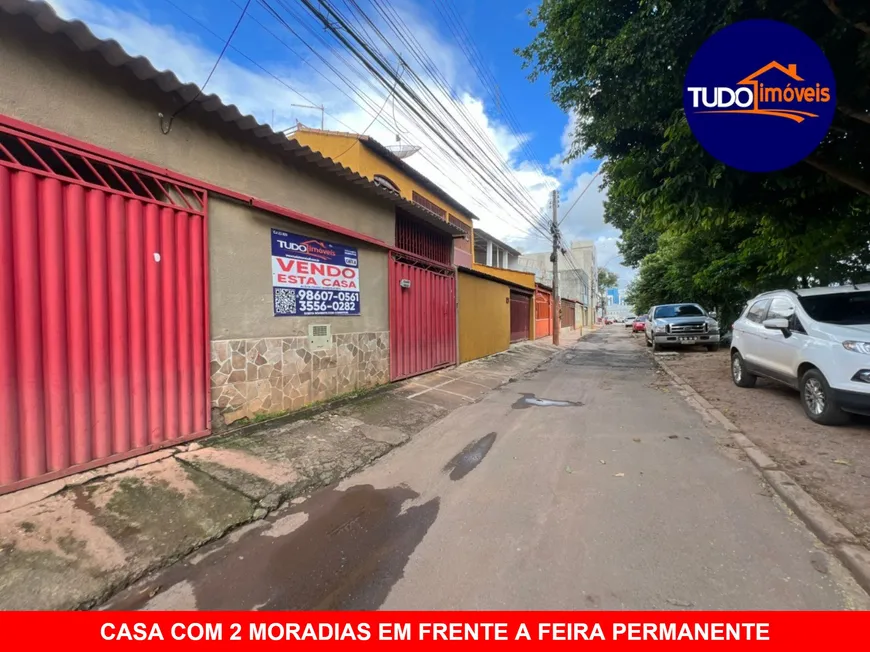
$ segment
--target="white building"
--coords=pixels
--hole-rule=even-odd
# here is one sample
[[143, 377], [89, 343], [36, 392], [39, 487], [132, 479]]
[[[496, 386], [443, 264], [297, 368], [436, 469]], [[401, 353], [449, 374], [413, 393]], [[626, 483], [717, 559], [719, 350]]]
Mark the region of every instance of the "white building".
[[[573, 241], [566, 253], [559, 253], [559, 284], [561, 297], [579, 302], [584, 306], [584, 314], [583, 325], [592, 325], [594, 318], [597, 273], [595, 245], [593, 241]], [[535, 273], [537, 282], [551, 287], [553, 281], [551, 251], [522, 254], [518, 259], [516, 269]]]

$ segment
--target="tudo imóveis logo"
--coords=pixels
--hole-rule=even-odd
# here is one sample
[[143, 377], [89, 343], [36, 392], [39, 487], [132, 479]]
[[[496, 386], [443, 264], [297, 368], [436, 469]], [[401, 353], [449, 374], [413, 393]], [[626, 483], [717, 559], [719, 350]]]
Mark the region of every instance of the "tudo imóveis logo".
[[771, 20], [747, 20], [730, 25], [713, 34], [698, 51], [689, 66], [683, 90], [684, 108], [690, 128], [703, 147], [714, 157], [729, 166], [750, 172], [772, 172], [796, 164], [812, 153], [827, 135], [835, 109], [835, 81], [828, 61], [816, 43], [801, 31], [789, 25]]

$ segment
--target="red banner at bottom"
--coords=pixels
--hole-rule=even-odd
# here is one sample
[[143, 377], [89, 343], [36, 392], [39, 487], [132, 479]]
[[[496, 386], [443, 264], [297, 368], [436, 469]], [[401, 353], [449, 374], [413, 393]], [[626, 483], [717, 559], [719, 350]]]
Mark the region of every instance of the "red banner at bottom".
[[175, 648], [225, 649], [256, 646], [285, 645], [308, 649], [348, 649], [361, 646], [386, 645], [411, 649], [480, 648], [484, 647], [546, 649], [582, 644], [617, 649], [680, 644], [687, 647], [754, 648], [790, 650], [841, 644], [863, 644], [870, 624], [870, 613], [828, 612], [347, 612], [99, 612], [77, 613], [44, 612], [12, 613], [0, 613], [0, 634], [5, 649], [47, 645], [69, 652], [74, 650], [151, 649]]

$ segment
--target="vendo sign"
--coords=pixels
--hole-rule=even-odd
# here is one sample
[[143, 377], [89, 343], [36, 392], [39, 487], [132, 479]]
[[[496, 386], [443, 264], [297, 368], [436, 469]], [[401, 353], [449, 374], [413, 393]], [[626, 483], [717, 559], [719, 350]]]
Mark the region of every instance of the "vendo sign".
[[360, 314], [360, 287], [358, 249], [294, 234], [273, 228], [271, 232], [274, 316], [335, 316]]

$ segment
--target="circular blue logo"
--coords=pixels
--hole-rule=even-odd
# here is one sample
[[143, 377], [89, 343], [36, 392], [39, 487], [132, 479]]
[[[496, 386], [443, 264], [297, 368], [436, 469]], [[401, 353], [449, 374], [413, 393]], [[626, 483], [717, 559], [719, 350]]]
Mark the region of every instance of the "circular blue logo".
[[688, 69], [683, 90], [684, 108], [690, 128], [703, 147], [714, 157], [729, 166], [750, 172], [771, 172], [796, 164], [812, 153], [827, 135], [835, 109], [835, 79], [825, 55], [812, 39], [792, 26], [772, 20], [748, 20], [733, 24], [713, 34], [696, 53]]

